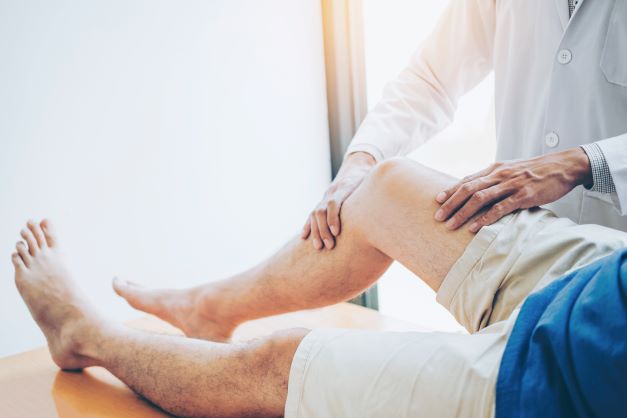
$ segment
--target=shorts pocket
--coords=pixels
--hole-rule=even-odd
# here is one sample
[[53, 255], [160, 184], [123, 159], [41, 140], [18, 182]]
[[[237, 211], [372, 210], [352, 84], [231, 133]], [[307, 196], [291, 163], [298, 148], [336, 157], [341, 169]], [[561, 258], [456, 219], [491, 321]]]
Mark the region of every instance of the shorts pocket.
[[608, 29], [602, 53], [600, 66], [608, 82], [622, 86], [627, 88], [627, 1], [623, 0], [616, 0], [609, 20]]

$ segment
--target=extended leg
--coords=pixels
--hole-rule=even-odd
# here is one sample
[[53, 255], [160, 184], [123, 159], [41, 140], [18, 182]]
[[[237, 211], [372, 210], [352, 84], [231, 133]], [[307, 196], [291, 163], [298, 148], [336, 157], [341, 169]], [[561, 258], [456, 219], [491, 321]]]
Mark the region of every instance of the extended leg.
[[93, 364], [103, 366], [134, 390], [164, 409], [178, 416], [193, 417], [277, 417], [283, 415], [287, 394], [288, 380], [292, 358], [300, 342], [308, 331], [303, 329], [285, 331], [254, 341], [237, 345], [211, 342], [202, 340], [145, 333], [122, 327], [100, 327], [89, 340], [82, 344], [81, 354], [93, 360]]
[[20, 242], [12, 259], [16, 272], [16, 285], [36, 321], [46, 336], [53, 359], [63, 369], [77, 369], [97, 365], [105, 367], [132, 388], [167, 411], [183, 416], [245, 417], [249, 416], [274, 417], [282, 415], [287, 393], [287, 382], [293, 354], [307, 330], [286, 331], [254, 342], [238, 345], [217, 343], [193, 339], [144, 333], [105, 321], [87, 305], [71, 278], [62, 260], [49, 224], [42, 222], [43, 228], [32, 222], [21, 232], [28, 245]]
[[119, 281], [114, 284], [115, 290], [135, 307], [157, 315], [179, 327], [188, 335], [210, 339], [227, 340], [236, 325], [247, 320], [296, 310], [319, 307], [350, 299], [372, 285], [388, 267], [393, 259], [398, 260], [436, 290], [452, 265], [460, 256], [473, 236], [465, 230], [451, 232], [443, 225], [432, 220], [437, 206], [434, 195], [456, 180], [407, 159], [396, 159], [379, 164], [358, 189], [345, 203], [342, 209], [343, 230], [333, 251], [317, 251], [309, 244], [297, 238], [289, 242], [276, 254], [252, 269], [228, 279], [185, 290], [145, 290], [138, 286]]

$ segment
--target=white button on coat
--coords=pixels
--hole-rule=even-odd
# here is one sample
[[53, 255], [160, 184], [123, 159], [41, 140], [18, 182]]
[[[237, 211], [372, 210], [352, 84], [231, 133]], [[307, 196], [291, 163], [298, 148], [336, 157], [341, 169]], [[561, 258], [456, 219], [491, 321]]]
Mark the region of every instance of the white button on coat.
[[556, 147], [559, 143], [559, 137], [555, 132], [551, 132], [545, 136], [545, 143], [548, 147], [552, 148]]
[[560, 150], [596, 141], [605, 155], [617, 193], [605, 195], [578, 187], [558, 201], [547, 206], [558, 214], [582, 223], [596, 223], [627, 231], [627, 53], [627, 0], [580, 0], [576, 13], [570, 20], [567, 0], [451, 0], [438, 25], [397, 78], [388, 84], [379, 103], [368, 114], [349, 147], [347, 152], [366, 151], [379, 160], [410, 153], [448, 125], [453, 118], [459, 98], [493, 71], [495, 81], [497, 160], [530, 158], [553, 150], [546, 133], [557, 132]]
[[566, 49], [563, 49], [559, 51], [558, 56], [558, 61], [559, 63], [564, 65], [570, 63], [572, 59], [572, 54], [570, 50]]

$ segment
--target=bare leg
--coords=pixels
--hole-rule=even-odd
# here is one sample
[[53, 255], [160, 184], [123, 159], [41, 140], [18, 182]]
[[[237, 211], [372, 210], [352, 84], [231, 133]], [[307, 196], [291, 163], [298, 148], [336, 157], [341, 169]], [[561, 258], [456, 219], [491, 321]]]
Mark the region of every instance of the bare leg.
[[21, 231], [27, 245], [18, 242], [17, 251], [12, 257], [16, 273], [15, 277], [16, 285], [36, 321], [46, 336], [53, 359], [62, 369], [78, 369], [96, 365], [105, 367], [137, 392], [169, 412], [183, 416], [245, 417], [249, 416], [274, 417], [282, 415], [287, 394], [287, 382], [293, 354], [307, 330], [286, 331], [251, 343], [236, 345], [144, 333], [105, 321], [86, 304], [66, 268], [50, 225], [46, 221], [39, 225], [29, 222], [28, 228]]
[[[293, 354], [307, 330], [295, 330], [243, 345], [226, 344], [141, 333], [105, 321], [84, 302], [63, 263], [50, 224], [31, 224], [21, 233], [29, 246], [20, 243], [12, 258], [16, 271], [16, 285], [35, 319], [47, 338], [53, 359], [63, 369], [77, 369], [97, 365], [105, 367], [141, 394], [172, 413], [190, 416], [277, 416], [282, 414], [287, 394], [287, 381]], [[431, 219], [435, 206], [432, 195], [453, 180], [415, 164], [404, 161], [392, 161], [379, 166], [343, 207], [344, 227], [338, 248], [330, 252], [316, 252], [307, 244], [295, 239], [266, 262], [229, 280], [194, 290], [200, 303], [218, 306], [212, 321], [222, 327], [221, 317], [231, 327], [244, 320], [286, 311], [324, 305], [346, 299], [372, 284], [394, 259], [398, 259], [435, 289], [472, 237], [465, 231], [449, 232]], [[159, 304], [167, 303], [168, 293], [141, 294], [137, 289], [131, 290]]]
[[187, 335], [216, 340], [227, 340], [236, 326], [247, 320], [292, 311], [325, 306], [350, 299], [369, 287], [382, 275], [394, 259], [399, 261], [436, 290], [452, 265], [461, 255], [472, 236], [467, 230], [449, 231], [443, 224], [432, 221], [436, 208], [435, 195], [456, 180], [407, 159], [396, 159], [379, 164], [357, 190], [345, 203], [342, 209], [343, 228], [335, 250], [316, 251], [309, 243], [297, 238], [289, 242], [272, 257], [251, 269], [228, 279], [184, 290], [146, 290], [136, 285], [120, 281], [114, 283], [114, 289], [134, 307], [157, 315], [182, 329]]

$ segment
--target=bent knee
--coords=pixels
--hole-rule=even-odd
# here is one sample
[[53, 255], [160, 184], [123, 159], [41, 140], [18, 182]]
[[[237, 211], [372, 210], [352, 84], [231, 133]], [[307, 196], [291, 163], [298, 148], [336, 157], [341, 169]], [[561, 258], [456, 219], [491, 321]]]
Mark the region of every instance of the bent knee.
[[376, 165], [370, 173], [370, 177], [371, 185], [376, 188], [380, 188], [386, 191], [404, 190], [430, 184], [435, 177], [443, 176], [442, 174], [415, 161], [408, 158], [400, 157], [396, 157], [382, 162]]
[[406, 171], [409, 167], [417, 165], [420, 166], [420, 164], [407, 158], [401, 157], [395, 157], [378, 163], [373, 169], [370, 174], [373, 180], [380, 181], [386, 181], [392, 179], [401, 172]]

